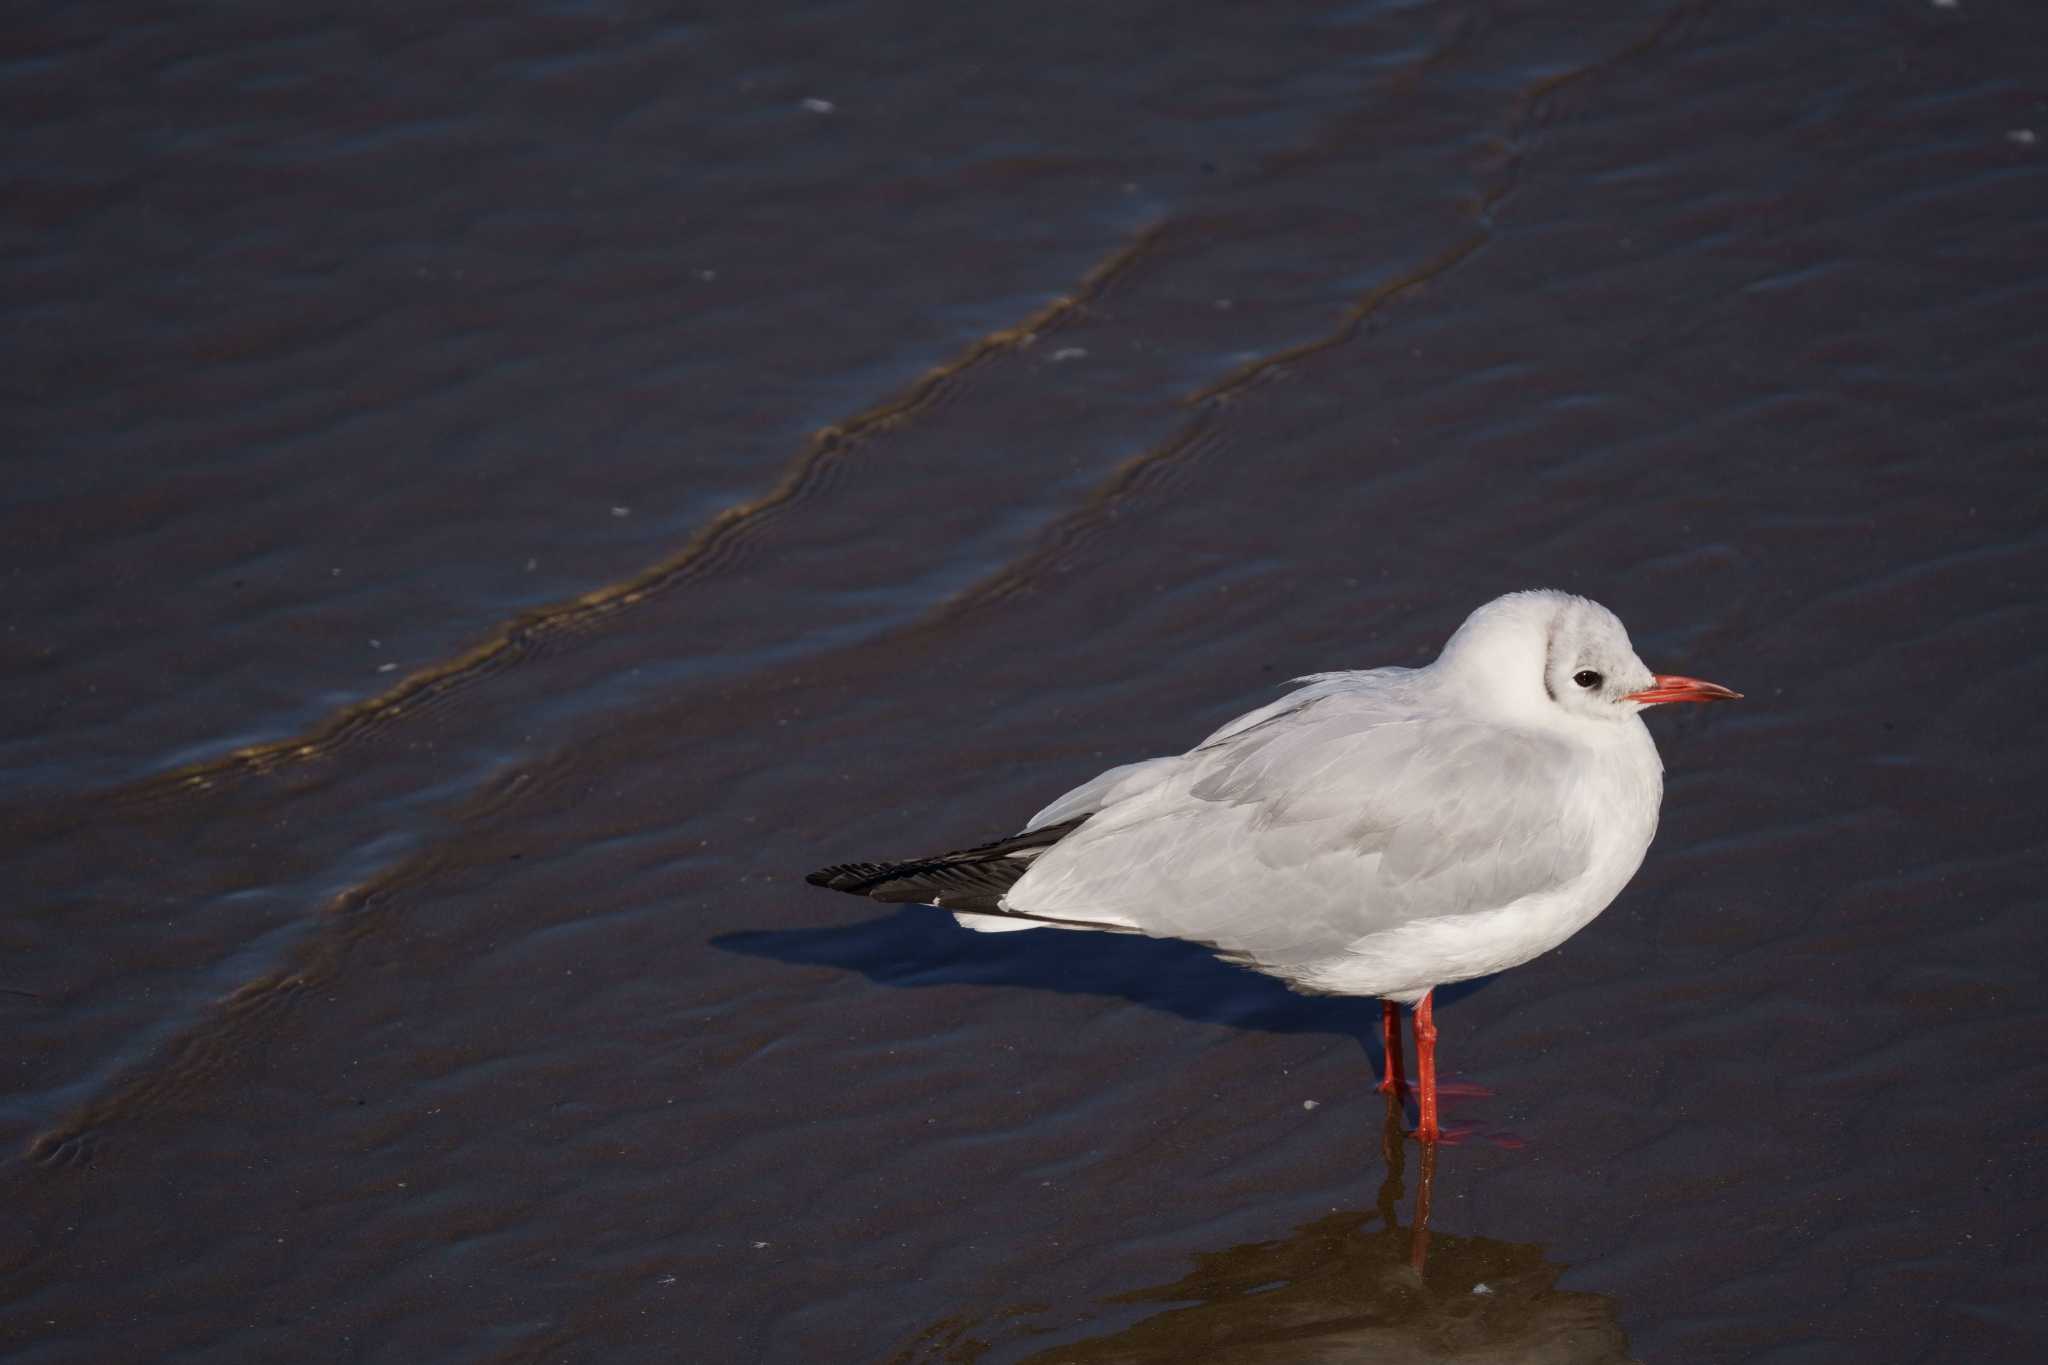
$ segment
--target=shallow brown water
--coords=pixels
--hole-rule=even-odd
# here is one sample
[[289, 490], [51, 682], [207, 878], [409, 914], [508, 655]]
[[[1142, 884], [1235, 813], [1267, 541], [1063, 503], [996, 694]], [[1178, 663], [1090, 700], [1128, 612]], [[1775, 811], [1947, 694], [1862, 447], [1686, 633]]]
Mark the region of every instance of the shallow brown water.
[[[621, 8], [298, 20], [268, 11], [49, 10], [9, 44], [8, 705], [0, 731], [0, 842], [14, 894], [0, 923], [0, 1340], [15, 1359], [867, 1361], [1513, 1359], [1782, 1362], [2031, 1360], [2044, 1349], [2043, 737], [2048, 205], [2048, 22], [2028, 7], [1963, 4], [1398, 5], [977, 15], [914, 5], [659, 20]], [[1105, 764], [1180, 748], [1300, 672], [1424, 659], [1474, 603], [1545, 583], [1613, 605], [1650, 663], [1735, 684], [1748, 703], [1654, 722], [1670, 773], [1663, 832], [1632, 887], [1562, 951], [1447, 997], [1439, 1025], [1473, 1139], [1440, 1154], [1424, 1270], [1413, 1271], [1415, 1155], [1391, 1204], [1366, 1002], [1303, 998], [1181, 945], [1049, 933], [988, 938], [802, 885], [809, 867], [989, 838]]]

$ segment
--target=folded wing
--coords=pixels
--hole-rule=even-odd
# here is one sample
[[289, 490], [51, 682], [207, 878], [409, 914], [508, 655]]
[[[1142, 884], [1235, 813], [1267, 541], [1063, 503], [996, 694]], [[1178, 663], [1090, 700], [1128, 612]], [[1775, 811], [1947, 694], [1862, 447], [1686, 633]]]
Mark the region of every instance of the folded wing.
[[1560, 743], [1540, 734], [1457, 720], [1440, 707], [1417, 707], [1400, 680], [1381, 674], [1328, 677], [1236, 722], [1187, 755], [1111, 771], [1043, 812], [1041, 819], [1093, 803], [1091, 818], [1038, 858], [1002, 900], [1005, 908], [1024, 914], [1118, 925], [1149, 934], [1190, 939], [1273, 964], [1322, 959], [1371, 934], [1419, 919], [1501, 908], [1529, 895], [1560, 889], [1587, 871], [1594, 836], [1584, 803], [1573, 800], [1570, 756]]

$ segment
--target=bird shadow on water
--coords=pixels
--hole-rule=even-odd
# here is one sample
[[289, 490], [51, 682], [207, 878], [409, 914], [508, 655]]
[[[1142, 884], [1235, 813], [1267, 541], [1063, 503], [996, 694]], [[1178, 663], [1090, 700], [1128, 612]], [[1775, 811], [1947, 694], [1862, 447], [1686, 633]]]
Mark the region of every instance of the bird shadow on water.
[[[1384, 1175], [1372, 1209], [1336, 1212], [1297, 1227], [1288, 1237], [1194, 1254], [1195, 1269], [1174, 1282], [1132, 1290], [1065, 1311], [1039, 1306], [951, 1316], [925, 1327], [889, 1359], [889, 1365], [959, 1365], [1010, 1360], [1032, 1365], [1293, 1365], [1298, 1362], [1516, 1362], [1520, 1365], [1633, 1365], [1613, 1298], [1556, 1287], [1563, 1267], [1547, 1259], [1543, 1247], [1431, 1230], [1431, 1203], [1442, 1198], [1435, 1147], [1411, 1155], [1399, 1106], [1389, 1101], [1383, 1135]], [[1412, 1215], [1402, 1224], [1409, 1164], [1417, 1166]]]
[[[1356, 1040], [1369, 1055], [1375, 1074], [1383, 1074], [1379, 1002], [1368, 998], [1300, 994], [1273, 978], [1220, 960], [1202, 946], [1177, 940], [1051, 929], [985, 935], [961, 929], [946, 911], [906, 905], [887, 915], [845, 925], [817, 928], [736, 932], [712, 938], [711, 945], [726, 951], [800, 965], [827, 966], [858, 972], [879, 985], [902, 988], [968, 984], [1119, 998], [1195, 1021], [1275, 1033], [1325, 1033]], [[1439, 988], [1435, 1000], [1440, 1009], [1483, 988], [1491, 977]]]
[[[1280, 1238], [1194, 1253], [1194, 1269], [1174, 1282], [1112, 1294], [1096, 1303], [1032, 1304], [958, 1312], [925, 1326], [889, 1358], [888, 1365], [1211, 1365], [1291, 1365], [1295, 1362], [1515, 1361], [1525, 1365], [1632, 1365], [1613, 1298], [1556, 1287], [1564, 1267], [1547, 1259], [1544, 1247], [1431, 1229], [1431, 1213], [1461, 1149], [1414, 1145], [1402, 1102], [1388, 1098], [1381, 1136], [1382, 1177], [1371, 1207], [1329, 1213]], [[797, 965], [839, 967], [896, 989], [967, 983], [1119, 998], [1199, 1022], [1279, 1033], [1330, 1034], [1358, 1041], [1382, 1075], [1377, 1000], [1297, 994], [1275, 979], [1220, 961], [1198, 945], [1171, 940], [1051, 930], [985, 936], [962, 930], [943, 912], [908, 905], [883, 916], [826, 928], [734, 932], [711, 940], [719, 949]], [[1484, 978], [1438, 991], [1440, 1006], [1484, 988]]]

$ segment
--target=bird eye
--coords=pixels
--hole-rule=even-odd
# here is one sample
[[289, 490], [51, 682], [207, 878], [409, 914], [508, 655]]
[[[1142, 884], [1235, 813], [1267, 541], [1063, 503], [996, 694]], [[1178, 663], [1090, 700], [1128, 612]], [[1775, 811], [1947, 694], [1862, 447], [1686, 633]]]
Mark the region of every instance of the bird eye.
[[1602, 675], [1596, 671], [1588, 670], [1582, 670], [1574, 675], [1573, 680], [1578, 686], [1587, 689], [1597, 688], [1603, 681]]

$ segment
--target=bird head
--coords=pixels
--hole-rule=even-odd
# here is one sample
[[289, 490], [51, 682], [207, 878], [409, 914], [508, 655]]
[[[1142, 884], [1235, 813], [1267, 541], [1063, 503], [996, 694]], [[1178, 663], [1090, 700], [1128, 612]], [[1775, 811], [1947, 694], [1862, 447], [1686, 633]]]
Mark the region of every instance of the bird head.
[[1700, 702], [1737, 699], [1741, 695], [1723, 686], [1682, 675], [1655, 674], [1636, 656], [1623, 623], [1607, 608], [1587, 599], [1552, 589], [1510, 593], [1475, 610], [1447, 643], [1439, 662], [1466, 681], [1469, 689], [1501, 711], [1611, 721], [1630, 720], [1647, 707], [1672, 702]]

